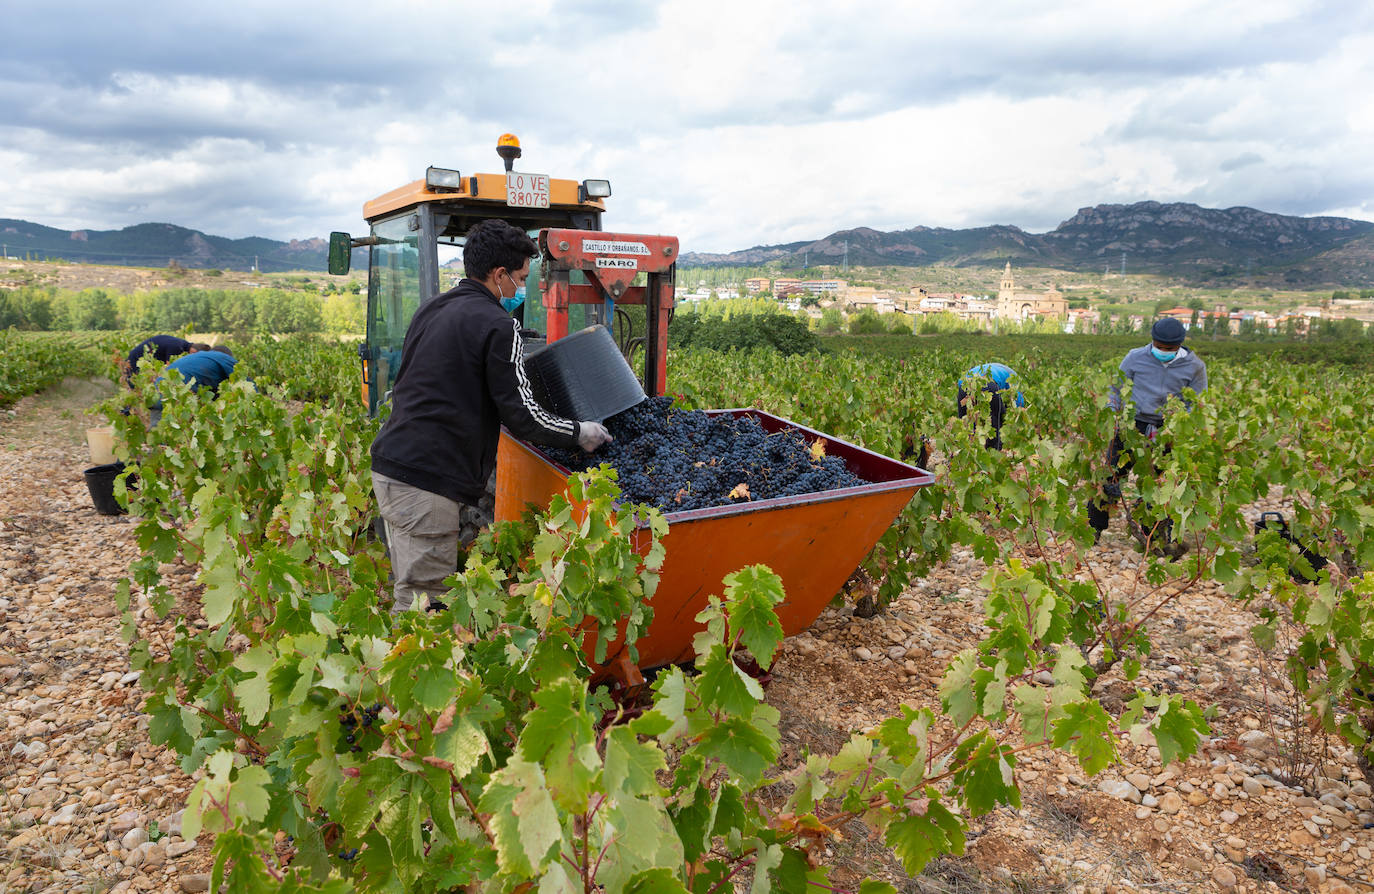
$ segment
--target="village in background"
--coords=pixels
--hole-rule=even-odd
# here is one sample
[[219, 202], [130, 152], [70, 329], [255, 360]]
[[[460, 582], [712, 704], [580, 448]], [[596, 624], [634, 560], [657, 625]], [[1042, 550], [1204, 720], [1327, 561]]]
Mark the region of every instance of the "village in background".
[[[999, 271], [986, 267], [825, 267], [796, 272], [764, 268], [681, 267], [677, 277], [678, 312], [728, 316], [778, 312], [799, 316], [821, 334], [928, 333], [946, 332], [1128, 334], [1145, 330], [1159, 316], [1175, 317], [1191, 330], [1216, 337], [1355, 339], [1374, 336], [1374, 288], [1287, 290], [1205, 288], [1174, 278], [1147, 274], [1103, 275], [1044, 268], [1021, 271], [1008, 262]], [[310, 270], [275, 273], [186, 268], [173, 260], [164, 268], [10, 259], [0, 267], [0, 329], [40, 330], [143, 329], [281, 333], [312, 332], [358, 337], [366, 329], [366, 265], [342, 277]], [[457, 259], [440, 267], [440, 288], [452, 288], [464, 273]]]
[[[711, 302], [769, 298], [781, 309], [804, 314], [817, 325], [826, 318], [842, 320], [867, 312], [884, 319], [889, 332], [909, 327], [918, 331], [938, 320], [962, 329], [996, 332], [1009, 327], [1091, 334], [1139, 332], [1160, 316], [1174, 317], [1190, 329], [1236, 335], [1306, 336], [1321, 322], [1355, 338], [1374, 327], [1374, 295], [1368, 290], [1305, 293], [1306, 298], [1317, 303], [1297, 303], [1282, 309], [1249, 307], [1216, 300], [1216, 296], [1196, 296], [1173, 307], [1166, 300], [1142, 305], [1133, 312], [1090, 306], [1072, 306], [1065, 292], [1052, 286], [1041, 291], [1018, 286], [1012, 264], [1008, 261], [995, 288], [982, 293], [967, 291], [938, 291], [919, 285], [896, 287], [855, 283], [842, 278], [749, 277], [710, 288], [704, 279], [694, 285], [679, 282], [678, 302], [705, 308]], [[1086, 299], [1073, 303], [1091, 305]]]

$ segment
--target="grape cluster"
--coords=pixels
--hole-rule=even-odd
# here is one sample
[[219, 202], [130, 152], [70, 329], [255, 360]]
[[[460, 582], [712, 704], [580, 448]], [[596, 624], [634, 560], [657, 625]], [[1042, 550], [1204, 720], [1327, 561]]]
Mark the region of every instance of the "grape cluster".
[[614, 440], [593, 453], [544, 448], [546, 455], [575, 472], [607, 462], [617, 470], [621, 489], [627, 501], [651, 504], [668, 513], [858, 486], [867, 483], [850, 472], [842, 459], [813, 451], [802, 432], [793, 428], [769, 434], [754, 417], [734, 417], [672, 408], [670, 397], [653, 397], [605, 421]]
[[341, 752], [345, 750], [355, 753], [362, 751], [362, 745], [357, 741], [362, 737], [372, 728], [381, 710], [382, 704], [378, 703], [366, 708], [354, 709], [340, 715], [340, 726], [344, 734], [343, 739], [337, 750]]

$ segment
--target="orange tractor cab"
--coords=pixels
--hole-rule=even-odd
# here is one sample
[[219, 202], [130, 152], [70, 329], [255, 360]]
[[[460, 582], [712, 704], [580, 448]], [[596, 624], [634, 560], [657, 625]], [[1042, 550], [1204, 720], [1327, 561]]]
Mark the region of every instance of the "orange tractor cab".
[[[329, 273], [348, 273], [353, 248], [369, 248], [366, 341], [358, 348], [363, 367], [363, 398], [373, 415], [391, 391], [407, 327], [421, 304], [447, 290], [455, 279], [458, 252], [469, 229], [481, 220], [501, 219], [528, 232], [538, 243], [540, 255], [532, 261], [525, 303], [513, 312], [537, 343], [536, 331], [552, 342], [588, 325], [606, 324], [629, 360], [643, 354], [642, 384], [648, 394], [663, 394], [666, 375], [667, 324], [673, 308], [677, 237], [601, 232], [602, 213], [611, 191], [609, 180], [567, 180], [513, 170], [522, 153], [517, 137], [508, 133], [498, 140], [497, 151], [504, 161], [505, 173], [464, 173], [453, 169], [430, 167], [424, 177], [365, 203], [363, 214], [371, 233], [358, 239], [340, 231], [330, 234]], [[642, 306], [643, 314], [626, 312], [627, 306]]]

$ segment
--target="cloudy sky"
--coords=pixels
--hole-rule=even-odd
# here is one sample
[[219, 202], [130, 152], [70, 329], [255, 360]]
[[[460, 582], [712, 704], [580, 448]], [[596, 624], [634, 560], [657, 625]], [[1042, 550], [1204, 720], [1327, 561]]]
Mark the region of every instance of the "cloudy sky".
[[526, 147], [518, 169], [572, 178], [605, 177], [614, 184], [605, 225], [611, 230], [677, 233], [688, 251], [722, 251], [823, 236], [839, 228], [1010, 225], [1044, 232], [1086, 205], [1153, 200], [1374, 219], [1374, 7], [1368, 0], [1045, 0], [833, 0], [664, 0], [571, 0], [281, 3], [78, 3], [5, 14], [6, 46], [0, 57], [0, 215], [65, 228], [111, 229], [147, 221], [170, 222], [226, 236], [309, 237], [340, 228], [362, 233], [362, 201], [422, 175], [428, 164], [499, 172], [495, 138], [512, 130]]

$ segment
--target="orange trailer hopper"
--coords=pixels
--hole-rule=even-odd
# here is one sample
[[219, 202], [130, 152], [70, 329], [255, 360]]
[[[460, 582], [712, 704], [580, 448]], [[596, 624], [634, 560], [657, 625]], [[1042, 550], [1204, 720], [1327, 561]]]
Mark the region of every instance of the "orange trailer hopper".
[[[826, 454], [842, 458], [853, 473], [870, 483], [850, 488], [665, 514], [671, 528], [663, 543], [667, 553], [653, 600], [654, 618], [638, 644], [639, 668], [649, 669], [691, 660], [693, 636], [701, 629], [694, 617], [707, 606], [709, 595], [721, 593], [723, 577], [745, 566], [762, 563], [781, 577], [787, 597], [777, 610], [785, 635], [795, 635], [810, 626], [920, 487], [929, 486], [935, 478], [928, 472], [756, 409], [707, 410], [712, 415], [754, 416], [768, 433], [796, 427], [811, 442], [824, 437]], [[517, 520], [528, 504], [546, 508], [553, 496], [565, 490], [570, 471], [503, 429], [500, 439], [497, 463], [496, 520]], [[629, 664], [624, 641], [611, 645], [605, 663], [626, 683], [636, 683], [637, 669]], [[647, 548], [647, 532], [641, 531], [640, 550]]]

